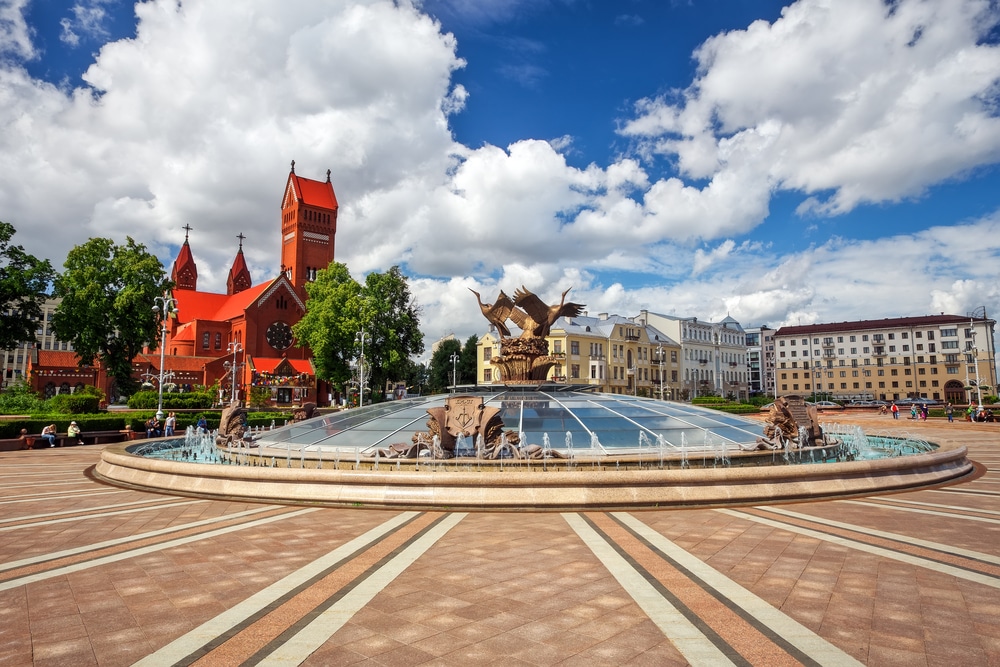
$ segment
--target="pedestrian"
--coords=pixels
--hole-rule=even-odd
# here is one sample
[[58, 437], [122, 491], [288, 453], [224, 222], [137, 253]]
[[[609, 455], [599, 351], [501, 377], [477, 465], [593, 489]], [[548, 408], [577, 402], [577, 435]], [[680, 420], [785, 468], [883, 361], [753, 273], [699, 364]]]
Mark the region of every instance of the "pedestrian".
[[49, 447], [55, 447], [56, 437], [56, 433], [57, 433], [55, 424], [51, 424], [51, 425], [44, 427], [41, 433], [41, 437], [49, 442]]
[[929, 413], [929, 407], [925, 404], [923, 404], [920, 409], [921, 420], [926, 421]]
[[891, 405], [891, 410], [893, 418], [893, 419], [898, 420], [899, 408], [895, 402], [893, 401]]
[[954, 419], [954, 409], [950, 401], [946, 406], [946, 414], [949, 423], [953, 423]]
[[170, 412], [167, 417], [164, 423], [164, 436], [173, 436], [175, 432], [176, 422], [176, 416], [174, 412]]
[[910, 419], [912, 420], [916, 420], [917, 418], [917, 408], [916, 404], [911, 404], [910, 413]]
[[199, 433], [208, 433], [208, 426], [206, 418], [202, 415], [197, 422], [196, 428]]

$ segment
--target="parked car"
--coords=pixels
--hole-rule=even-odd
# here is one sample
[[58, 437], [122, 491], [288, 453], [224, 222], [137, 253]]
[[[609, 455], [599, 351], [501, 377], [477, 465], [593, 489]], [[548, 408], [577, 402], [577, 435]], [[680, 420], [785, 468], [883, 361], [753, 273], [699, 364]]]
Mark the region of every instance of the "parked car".
[[844, 409], [843, 405], [830, 401], [819, 401], [811, 404], [820, 409]]

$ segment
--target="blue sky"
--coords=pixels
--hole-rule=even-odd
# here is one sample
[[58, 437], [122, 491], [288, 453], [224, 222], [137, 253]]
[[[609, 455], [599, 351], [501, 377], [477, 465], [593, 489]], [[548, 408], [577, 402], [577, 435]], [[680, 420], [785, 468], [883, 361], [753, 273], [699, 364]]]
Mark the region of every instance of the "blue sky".
[[92, 236], [134, 237], [159, 255], [169, 269], [188, 223], [202, 288], [221, 290], [241, 232], [255, 282], [277, 273], [278, 204], [292, 158], [300, 175], [321, 179], [330, 168], [341, 205], [336, 255], [358, 276], [398, 264], [411, 276], [429, 342], [450, 332], [462, 338], [486, 329], [467, 287], [489, 296], [524, 285], [550, 299], [566, 288], [592, 312], [634, 315], [643, 309], [715, 320], [730, 314], [747, 326], [839, 321], [999, 308], [1000, 201], [1000, 8], [983, 0], [803, 0], [793, 3], [744, 0], [583, 2], [568, 0], [433, 0], [422, 3], [271, 0], [172, 2], [0, 0], [0, 217], [18, 229], [17, 242], [60, 267], [68, 249]]

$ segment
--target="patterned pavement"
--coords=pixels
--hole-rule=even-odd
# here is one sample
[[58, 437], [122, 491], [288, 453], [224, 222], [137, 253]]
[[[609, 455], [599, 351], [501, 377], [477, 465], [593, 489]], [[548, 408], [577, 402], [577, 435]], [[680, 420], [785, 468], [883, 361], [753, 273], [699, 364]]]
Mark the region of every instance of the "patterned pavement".
[[755, 507], [632, 512], [544, 513], [446, 513], [289, 507], [175, 497], [109, 487], [88, 477], [101, 446], [0, 453], [0, 665], [348, 665], [557, 665], [1000, 665], [1000, 424], [917, 422], [863, 414], [852, 419], [870, 431], [907, 432], [932, 440], [964, 443], [985, 474], [956, 486], [876, 497]]

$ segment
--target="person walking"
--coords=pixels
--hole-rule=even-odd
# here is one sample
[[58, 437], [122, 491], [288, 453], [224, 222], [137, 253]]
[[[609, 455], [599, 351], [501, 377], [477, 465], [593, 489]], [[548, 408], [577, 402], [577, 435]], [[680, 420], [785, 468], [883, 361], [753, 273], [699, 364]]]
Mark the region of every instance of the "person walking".
[[953, 423], [954, 419], [954, 410], [953, 405], [949, 402], [946, 406], [946, 415], [949, 423]]
[[167, 417], [164, 423], [164, 436], [173, 436], [175, 432], [176, 422], [176, 417], [175, 412], [170, 412]]
[[910, 419], [912, 420], [916, 420], [917, 418], [917, 408], [916, 404], [911, 404], [910, 413]]
[[893, 401], [891, 405], [891, 411], [893, 419], [898, 420], [899, 408], [895, 402]]

